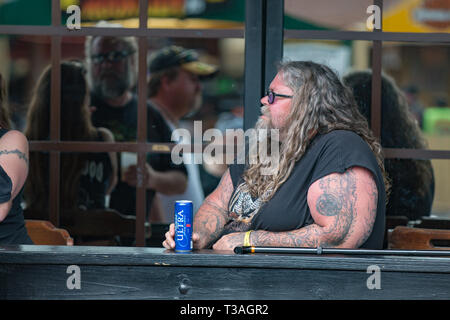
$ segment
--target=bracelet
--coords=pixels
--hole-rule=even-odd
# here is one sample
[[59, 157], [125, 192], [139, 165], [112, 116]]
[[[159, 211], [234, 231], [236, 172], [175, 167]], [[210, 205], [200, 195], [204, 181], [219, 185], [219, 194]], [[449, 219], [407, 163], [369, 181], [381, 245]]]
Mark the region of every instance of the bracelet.
[[250, 239], [250, 235], [253, 230], [250, 230], [246, 232], [244, 238], [244, 242], [243, 246], [247, 247], [251, 246]]

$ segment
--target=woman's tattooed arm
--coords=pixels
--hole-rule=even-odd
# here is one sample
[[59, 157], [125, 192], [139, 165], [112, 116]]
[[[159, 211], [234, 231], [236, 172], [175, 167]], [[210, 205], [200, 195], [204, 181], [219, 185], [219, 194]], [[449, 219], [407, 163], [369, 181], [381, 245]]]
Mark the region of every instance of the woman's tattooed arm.
[[3, 155], [11, 155], [9, 154], [17, 155], [17, 156], [19, 159], [24, 161], [27, 166], [28, 166], [28, 158], [26, 154], [18, 149], [14, 149], [16, 150], [0, 150], [0, 157]]

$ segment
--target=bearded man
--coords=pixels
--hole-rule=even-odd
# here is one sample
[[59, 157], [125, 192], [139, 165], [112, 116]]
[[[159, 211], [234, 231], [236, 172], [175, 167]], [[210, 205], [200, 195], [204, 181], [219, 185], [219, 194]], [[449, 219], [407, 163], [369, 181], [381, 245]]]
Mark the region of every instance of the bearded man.
[[[369, 130], [367, 121], [360, 113], [350, 90], [344, 86], [334, 72], [325, 66], [311, 62], [294, 61], [281, 64], [277, 74], [271, 83], [267, 93], [261, 100], [262, 114], [256, 125], [256, 129], [279, 129], [279, 156], [277, 168], [272, 174], [262, 174], [264, 168], [273, 162], [263, 158], [241, 165], [231, 165], [224, 174], [216, 190], [207, 197], [195, 216], [193, 237], [194, 249], [209, 248], [220, 250], [233, 250], [236, 246], [327, 247], [382, 249], [384, 234], [386, 192], [389, 188], [389, 182], [385, 176], [380, 145]], [[171, 225], [162, 246], [169, 249], [174, 249], [174, 225]]]
[[[91, 92], [92, 118], [94, 125], [110, 129], [114, 135], [116, 141], [136, 141], [137, 133], [137, 126], [138, 100], [134, 89], [136, 84], [137, 48], [136, 38], [131, 37], [88, 37], [85, 46], [88, 74], [87, 74]], [[187, 185], [187, 171], [183, 165], [176, 165], [171, 162], [170, 154], [152, 154], [147, 157], [146, 170], [147, 180], [147, 208], [150, 209], [156, 192], [170, 195], [183, 193]], [[110, 207], [128, 215], [135, 215], [136, 211], [135, 203], [136, 199], [137, 169], [136, 165], [132, 165], [119, 174], [119, 182], [111, 195]], [[171, 142], [171, 130], [167, 125], [160, 113], [151, 106], [147, 104], [147, 138], [149, 142]], [[119, 157], [119, 170], [122, 170], [121, 160]]]

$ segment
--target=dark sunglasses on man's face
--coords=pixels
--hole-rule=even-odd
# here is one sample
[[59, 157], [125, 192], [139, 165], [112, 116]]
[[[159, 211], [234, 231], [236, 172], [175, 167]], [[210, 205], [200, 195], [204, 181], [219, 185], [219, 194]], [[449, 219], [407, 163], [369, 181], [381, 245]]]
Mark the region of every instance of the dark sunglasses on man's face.
[[133, 51], [128, 51], [125, 50], [121, 51], [113, 51], [103, 54], [92, 55], [91, 58], [94, 64], [100, 64], [106, 61], [110, 62], [112, 63], [120, 61], [132, 54], [133, 54]]
[[268, 102], [269, 104], [273, 104], [275, 102], [275, 98], [278, 97], [290, 98], [294, 97], [291, 95], [287, 95], [275, 93], [275, 92], [269, 89], [269, 90], [266, 91], [266, 95], [268, 98]]

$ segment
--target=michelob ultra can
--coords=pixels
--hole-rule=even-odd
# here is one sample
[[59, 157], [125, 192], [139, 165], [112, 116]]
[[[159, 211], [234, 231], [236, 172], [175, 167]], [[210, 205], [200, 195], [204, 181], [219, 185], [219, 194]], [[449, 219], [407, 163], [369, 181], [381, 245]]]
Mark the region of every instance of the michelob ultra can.
[[192, 241], [193, 219], [193, 205], [192, 201], [186, 200], [175, 201], [174, 212], [175, 236], [175, 251], [179, 252], [183, 252], [192, 251], [193, 247]]

